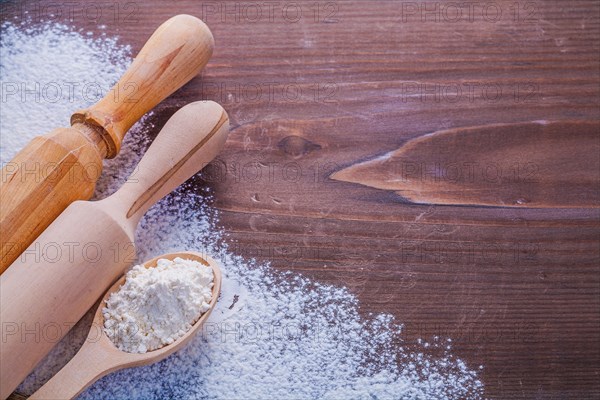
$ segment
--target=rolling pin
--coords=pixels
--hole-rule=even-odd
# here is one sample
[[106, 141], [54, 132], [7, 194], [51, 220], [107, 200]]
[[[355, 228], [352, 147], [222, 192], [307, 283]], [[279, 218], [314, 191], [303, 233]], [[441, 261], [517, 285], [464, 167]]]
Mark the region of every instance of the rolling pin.
[[213, 102], [196, 102], [183, 107], [167, 122], [138, 165], [136, 171], [122, 187], [112, 195], [100, 201], [74, 201], [0, 277], [0, 320], [2, 328], [2, 339], [0, 343], [0, 398], [5, 399], [50, 350], [87, 311], [135, 259], [133, 255], [135, 229], [140, 219], [151, 206], [186, 180], [214, 158], [225, 142], [229, 129], [228, 116], [221, 106]]
[[116, 157], [126, 133], [136, 121], [160, 102], [198, 74], [212, 55], [214, 40], [209, 28], [199, 19], [189, 15], [178, 15], [167, 20], [154, 32], [123, 76], [105, 97], [89, 108], [76, 112], [71, 116], [71, 128], [59, 128], [34, 139], [2, 168], [0, 186], [0, 274], [4, 271], [72, 201], [90, 199], [102, 169], [102, 159]]

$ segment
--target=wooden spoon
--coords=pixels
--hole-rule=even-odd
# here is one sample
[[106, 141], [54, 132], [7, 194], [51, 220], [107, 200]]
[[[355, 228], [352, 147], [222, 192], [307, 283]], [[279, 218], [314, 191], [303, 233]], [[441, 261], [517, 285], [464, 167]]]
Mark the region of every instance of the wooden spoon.
[[124, 352], [116, 347], [104, 332], [104, 319], [102, 310], [109, 295], [121, 288], [125, 281], [125, 274], [109, 289], [103, 298], [96, 312], [92, 326], [85, 342], [76, 355], [52, 378], [29, 398], [34, 399], [71, 399], [77, 396], [98, 379], [112, 372], [125, 368], [146, 365], [162, 360], [188, 343], [200, 329], [210, 314], [216, 303], [220, 292], [221, 280], [221, 273], [218, 263], [209, 257], [192, 252], [182, 252], [162, 255], [154, 258], [144, 263], [145, 268], [154, 268], [160, 258], [172, 260], [177, 257], [197, 261], [212, 268], [214, 276], [212, 297], [209, 308], [199, 319], [186, 334], [171, 344], [158, 349], [141, 354]]

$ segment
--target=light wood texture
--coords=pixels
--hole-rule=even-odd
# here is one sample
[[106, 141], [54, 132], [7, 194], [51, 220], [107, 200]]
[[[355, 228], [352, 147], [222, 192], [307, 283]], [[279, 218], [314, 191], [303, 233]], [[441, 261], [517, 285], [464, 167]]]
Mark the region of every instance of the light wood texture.
[[33, 400], [62, 399], [71, 399], [75, 397], [95, 381], [104, 376], [120, 369], [145, 365], [159, 361], [186, 345], [199, 331], [213, 309], [219, 297], [221, 284], [221, 273], [218, 263], [212, 258], [193, 252], [183, 252], [161, 255], [143, 264], [148, 268], [155, 267], [158, 259], [163, 258], [172, 260], [177, 257], [197, 261], [212, 268], [214, 275], [214, 283], [210, 305], [210, 309], [204, 313], [186, 334], [172, 344], [150, 352], [141, 354], [136, 354], [124, 352], [115, 347], [103, 330], [104, 324], [102, 309], [111, 293], [116, 291], [125, 283], [125, 276], [118, 280], [106, 293], [96, 312], [89, 335], [81, 348], [74, 358], [43, 386], [29, 398]]
[[[135, 259], [134, 235], [138, 221], [152, 204], [181, 184], [214, 158], [225, 142], [229, 129], [227, 115], [221, 106], [213, 102], [194, 102], [180, 109], [166, 124], [150, 147], [132, 176], [117, 192], [103, 200], [95, 202], [77, 201], [70, 205], [0, 277], [0, 317], [4, 332], [4, 339], [0, 345], [1, 356], [0, 363], [0, 398], [6, 398], [53, 346], [89, 309], [100, 296], [124, 271]], [[47, 337], [48, 329], [59, 332], [51, 339]], [[26, 334], [34, 327], [39, 328], [38, 334]]]
[[122, 140], [129, 128], [143, 115], [198, 74], [210, 59], [214, 46], [214, 39], [208, 27], [198, 18], [183, 14], [171, 18], [162, 24], [148, 40], [124, 75], [104, 98], [90, 108], [76, 112], [71, 119], [71, 123], [85, 123], [103, 128], [107, 134], [108, 158], [114, 157], [119, 151]]
[[379, 189], [390, 190], [415, 203], [426, 204], [478, 205], [529, 208], [565, 208], [600, 207], [600, 197], [598, 172], [600, 168], [600, 121], [536, 121], [527, 123], [491, 125], [440, 131], [411, 140], [394, 151], [367, 161], [354, 164], [333, 174], [331, 178], [339, 181], [352, 182]]
[[69, 204], [76, 200], [87, 200], [92, 196], [96, 182], [102, 170], [102, 159], [106, 157], [113, 158], [119, 151], [122, 139], [131, 126], [144, 114], [199, 73], [212, 55], [214, 40], [209, 29], [200, 19], [187, 15], [178, 15], [164, 22], [148, 40], [124, 75], [104, 98], [88, 109], [79, 111], [71, 117], [72, 128], [59, 128], [35, 139], [17, 154], [1, 171], [0, 198], [0, 274], [4, 271]]
[[77, 200], [89, 199], [93, 194], [97, 178], [102, 169], [102, 154], [79, 130], [72, 128], [58, 128], [47, 134], [34, 139], [7, 164], [1, 169], [2, 179], [0, 185], [0, 273], [4, 272], [16, 259], [68, 205]]

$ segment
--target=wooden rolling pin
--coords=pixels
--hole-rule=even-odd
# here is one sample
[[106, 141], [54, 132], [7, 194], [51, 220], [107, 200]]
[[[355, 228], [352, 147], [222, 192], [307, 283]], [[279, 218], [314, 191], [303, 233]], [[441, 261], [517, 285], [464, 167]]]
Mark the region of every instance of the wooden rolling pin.
[[152, 205], [190, 177], [214, 158], [224, 144], [229, 130], [228, 117], [222, 107], [213, 102], [196, 102], [183, 107], [167, 123], [141, 160], [135, 173], [116, 193], [100, 201], [77, 201], [70, 205], [0, 277], [0, 320], [2, 328], [2, 339], [0, 343], [0, 398], [5, 399], [51, 349], [88, 310], [134, 260], [132, 256], [135, 230], [140, 219]]
[[211, 57], [214, 45], [214, 39], [208, 27], [199, 19], [189, 15], [178, 15], [164, 22], [149, 39], [124, 75], [105, 97], [91, 107], [77, 112], [71, 118], [71, 128], [57, 128], [46, 135], [35, 138], [2, 168], [0, 188], [0, 274], [12, 263], [71, 202], [91, 198], [98, 178], [102, 169], [102, 159], [114, 157], [118, 154], [124, 135], [139, 118], [199, 73]]

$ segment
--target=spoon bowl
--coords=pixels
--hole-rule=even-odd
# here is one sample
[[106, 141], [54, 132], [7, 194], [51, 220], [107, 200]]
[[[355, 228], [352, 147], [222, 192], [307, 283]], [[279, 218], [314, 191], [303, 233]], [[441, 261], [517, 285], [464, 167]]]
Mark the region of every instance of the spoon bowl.
[[169, 345], [144, 353], [128, 353], [117, 348], [104, 331], [104, 318], [102, 310], [109, 296], [120, 289], [125, 282], [125, 274], [111, 286], [104, 296], [95, 314], [93, 322], [85, 342], [76, 355], [51, 379], [30, 397], [30, 399], [70, 399], [75, 397], [97, 380], [110, 373], [125, 368], [146, 365], [160, 361], [186, 345], [201, 328], [213, 309], [219, 297], [222, 277], [218, 263], [210, 257], [193, 252], [181, 252], [161, 255], [143, 263], [146, 268], [155, 268], [159, 259], [173, 260], [178, 257], [199, 262], [213, 270], [213, 281], [212, 296], [209, 309], [204, 313], [200, 317], [184, 335]]

